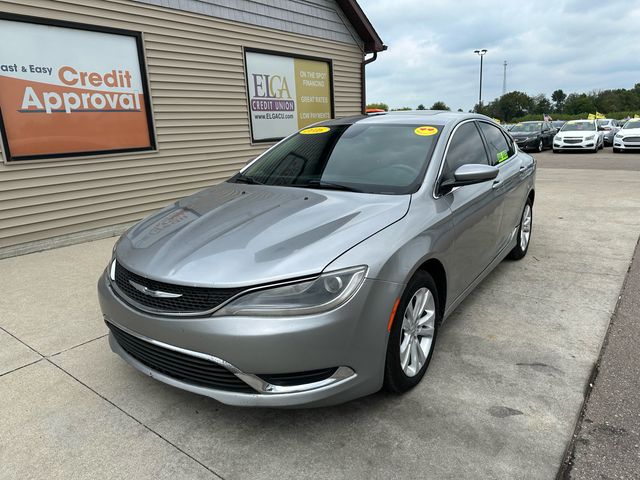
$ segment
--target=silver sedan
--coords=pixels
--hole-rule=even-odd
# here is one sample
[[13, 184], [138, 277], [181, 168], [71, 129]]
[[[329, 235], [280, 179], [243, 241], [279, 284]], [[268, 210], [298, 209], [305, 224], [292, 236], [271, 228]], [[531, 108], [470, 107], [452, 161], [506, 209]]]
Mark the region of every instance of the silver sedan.
[[520, 259], [526, 255], [531, 238], [534, 200], [535, 160], [517, 149], [509, 136], [489, 118], [480, 115], [427, 111], [338, 119], [301, 130], [278, 143], [225, 182], [181, 200], [141, 221], [120, 238], [98, 287], [101, 308], [110, 331], [110, 347], [132, 366], [160, 381], [234, 405], [287, 407], [331, 405], [373, 393], [382, 388], [400, 394], [417, 385], [426, 373], [441, 324], [484, 277], [504, 258]]

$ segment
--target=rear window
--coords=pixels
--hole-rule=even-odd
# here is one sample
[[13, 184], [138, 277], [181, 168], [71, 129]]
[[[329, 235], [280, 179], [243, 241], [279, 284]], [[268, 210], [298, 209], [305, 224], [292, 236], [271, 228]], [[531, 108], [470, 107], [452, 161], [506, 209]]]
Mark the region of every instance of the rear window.
[[329, 125], [306, 129], [283, 141], [265, 154], [257, 161], [244, 170], [242, 178], [234, 177], [229, 181], [247, 181], [269, 185], [312, 188], [329, 188], [333, 184], [364, 192], [371, 193], [401, 194], [414, 192], [421, 182], [434, 146], [439, 138], [441, 127], [437, 125], [400, 125], [355, 123], [351, 125]]

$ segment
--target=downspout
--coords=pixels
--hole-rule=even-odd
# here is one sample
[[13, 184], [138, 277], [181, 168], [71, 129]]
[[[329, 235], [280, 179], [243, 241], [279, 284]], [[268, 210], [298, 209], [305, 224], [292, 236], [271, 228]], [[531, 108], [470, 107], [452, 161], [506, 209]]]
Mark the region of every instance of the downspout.
[[[373, 56], [368, 59], [363, 58], [363, 62], [361, 64], [361, 112], [364, 116], [366, 109], [366, 93], [365, 70], [365, 66], [373, 62], [377, 59], [377, 52], [373, 52]], [[383, 50], [386, 50], [387, 46], [383, 46]]]

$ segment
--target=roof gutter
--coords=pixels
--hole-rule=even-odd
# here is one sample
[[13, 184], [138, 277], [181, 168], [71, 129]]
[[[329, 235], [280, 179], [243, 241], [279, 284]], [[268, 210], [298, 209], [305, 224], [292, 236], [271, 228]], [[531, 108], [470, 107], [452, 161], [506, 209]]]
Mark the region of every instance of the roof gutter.
[[382, 40], [365, 14], [358, 4], [356, 0], [336, 0], [336, 2], [347, 18], [363, 42], [365, 53], [373, 53], [383, 51], [385, 47]]

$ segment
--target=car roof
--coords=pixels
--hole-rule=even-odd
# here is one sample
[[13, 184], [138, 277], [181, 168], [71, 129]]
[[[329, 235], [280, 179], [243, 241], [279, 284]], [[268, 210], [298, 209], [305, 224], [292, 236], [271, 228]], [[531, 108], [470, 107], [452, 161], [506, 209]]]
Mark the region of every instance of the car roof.
[[391, 112], [340, 118], [323, 122], [315, 125], [340, 125], [360, 123], [363, 124], [376, 124], [383, 125], [387, 124], [422, 125], [426, 124], [443, 126], [456, 123], [466, 119], [480, 119], [489, 121], [494, 123], [492, 119], [484, 115], [469, 113], [431, 110], [420, 110], [416, 111], [403, 111]]

